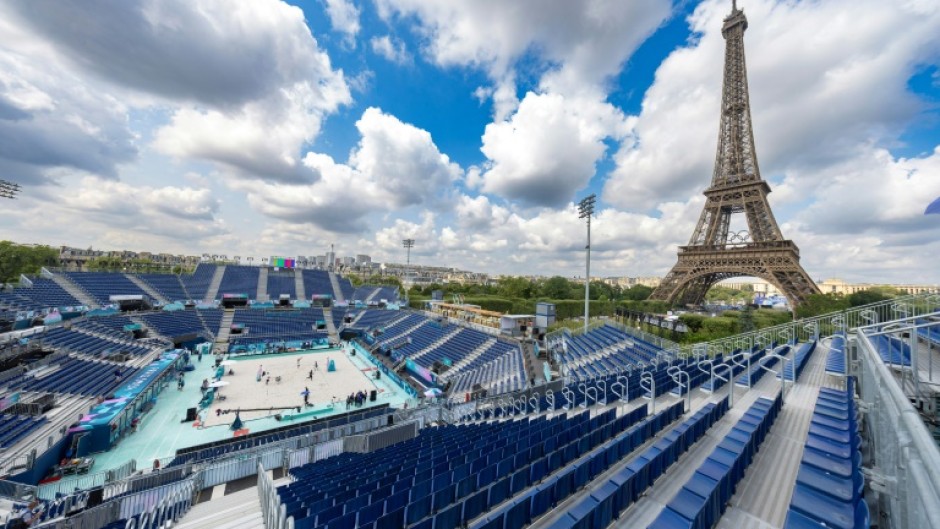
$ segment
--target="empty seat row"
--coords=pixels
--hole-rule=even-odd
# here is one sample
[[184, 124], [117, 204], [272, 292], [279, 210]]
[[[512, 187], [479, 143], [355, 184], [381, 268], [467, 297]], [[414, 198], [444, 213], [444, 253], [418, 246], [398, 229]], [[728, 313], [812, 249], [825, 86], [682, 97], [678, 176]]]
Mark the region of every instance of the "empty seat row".
[[648, 529], [709, 529], [717, 523], [763, 441], [768, 434], [782, 406], [782, 398], [779, 393], [775, 399], [759, 398], [747, 411], [682, 488], [669, 502]]
[[846, 376], [845, 343], [845, 337], [841, 334], [837, 334], [832, 337], [829, 346], [829, 351], [827, 355], [825, 371], [830, 374], [842, 376]]
[[785, 366], [781, 373], [778, 373], [777, 378], [779, 379], [783, 377], [788, 381], [794, 381], [798, 380], [803, 370], [808, 364], [809, 359], [814, 351], [816, 346], [817, 341], [811, 341], [797, 346], [790, 362], [786, 362]]
[[[677, 403], [654, 415], [647, 417], [616, 437], [596, 448], [579, 462], [567, 466], [559, 473], [531, 488], [497, 509], [490, 510], [470, 527], [504, 528], [509, 529], [523, 526], [558, 505], [609, 468], [617, 464], [684, 414], [682, 403]], [[645, 408], [639, 408], [632, 413], [645, 412]], [[606, 483], [602, 489], [609, 488], [612, 484]], [[470, 520], [465, 517], [465, 522]]]
[[861, 438], [859, 432], [858, 417], [854, 399], [854, 378], [848, 377], [846, 391], [821, 387], [814, 411], [788, 513], [785, 528], [790, 529], [867, 529], [870, 525], [870, 516], [868, 506], [863, 496], [864, 480], [861, 470]]
[[[717, 403], [709, 403], [669, 432], [653, 445], [634, 457], [618, 472], [600, 487], [567, 510], [564, 514], [550, 525], [550, 529], [589, 529], [606, 527], [639, 498], [678, 458], [703, 437], [706, 433], [728, 410], [727, 398]], [[501, 529], [504, 525], [483, 525], [476, 529]]]

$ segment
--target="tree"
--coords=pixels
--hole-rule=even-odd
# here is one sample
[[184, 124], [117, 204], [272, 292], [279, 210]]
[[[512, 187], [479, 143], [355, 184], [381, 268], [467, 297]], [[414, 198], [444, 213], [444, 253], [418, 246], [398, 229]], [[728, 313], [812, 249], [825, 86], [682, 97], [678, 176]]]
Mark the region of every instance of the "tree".
[[623, 299], [634, 301], [642, 301], [648, 299], [654, 290], [646, 285], [634, 285], [622, 292]]
[[805, 318], [819, 315], [831, 312], [835, 312], [845, 310], [850, 306], [848, 301], [840, 295], [830, 294], [811, 294], [804, 299], [796, 309], [796, 316], [799, 318]]
[[867, 289], [850, 294], [846, 299], [851, 307], [855, 307], [886, 300], [891, 298], [880, 290], [872, 289]]
[[742, 312], [740, 313], [738, 325], [741, 333], [750, 332], [756, 330], [756, 326], [753, 314], [753, 310], [750, 306], [746, 306]]
[[543, 282], [540, 289], [540, 295], [546, 298], [558, 300], [571, 299], [572, 287], [571, 282], [565, 278], [560, 276], [555, 276]]
[[0, 283], [16, 282], [21, 274], [33, 275], [38, 273], [42, 267], [53, 267], [59, 265], [59, 253], [57, 249], [42, 245], [34, 246], [17, 244], [10, 241], [0, 241]]
[[499, 295], [507, 298], [522, 298], [527, 299], [531, 297], [534, 289], [532, 281], [526, 278], [513, 276], [501, 278], [498, 283], [497, 292]]

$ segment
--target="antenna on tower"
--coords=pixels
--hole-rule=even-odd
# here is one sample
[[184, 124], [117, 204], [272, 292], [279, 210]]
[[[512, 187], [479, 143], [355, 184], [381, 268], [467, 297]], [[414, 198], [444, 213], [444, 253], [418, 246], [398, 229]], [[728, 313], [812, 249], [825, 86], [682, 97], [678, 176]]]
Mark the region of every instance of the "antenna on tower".
[[733, 13], [737, 11], [736, 0], [732, 0], [732, 11]]

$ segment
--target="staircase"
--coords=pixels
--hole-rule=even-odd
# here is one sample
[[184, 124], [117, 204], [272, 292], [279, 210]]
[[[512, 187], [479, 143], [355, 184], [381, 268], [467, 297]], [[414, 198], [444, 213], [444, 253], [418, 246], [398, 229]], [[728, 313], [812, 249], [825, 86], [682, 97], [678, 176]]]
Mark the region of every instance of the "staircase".
[[231, 327], [233, 322], [235, 313], [234, 309], [226, 309], [222, 318], [218, 332], [216, 334], [215, 345], [224, 345], [228, 344]]
[[376, 296], [381, 292], [380, 288], [376, 287], [373, 291], [364, 301], [367, 303], [373, 301]]
[[463, 329], [456, 327], [436, 341], [413, 355], [410, 358], [415, 361], [431, 351], [434, 350], [442, 345], [458, 334]]
[[[296, 299], [301, 300], [306, 300], [305, 287], [302, 270], [298, 269], [294, 270], [295, 283]], [[334, 285], [334, 289], [336, 288]]]
[[52, 280], [80, 302], [83, 305], [92, 307], [100, 305], [87, 293], [77, 285], [73, 283], [64, 276], [57, 274], [50, 274]]
[[259, 301], [267, 301], [268, 299], [267, 286], [269, 270], [267, 267], [260, 267], [257, 292], [255, 299]]
[[205, 295], [205, 301], [211, 301], [217, 299], [218, 295], [218, 291], [222, 281], [226, 267], [225, 264], [221, 266], [217, 266], [215, 272]]
[[244, 490], [229, 494], [197, 504], [190, 509], [178, 523], [173, 526], [177, 529], [264, 529], [258, 488], [254, 486]]
[[168, 301], [158, 292], [147, 284], [142, 280], [133, 274], [129, 274], [125, 273], [124, 276], [140, 288], [149, 295], [152, 299], [157, 301], [161, 303], [167, 303]]
[[334, 299], [338, 302], [344, 302], [346, 301], [339, 284], [338, 279], [335, 273], [331, 271], [329, 275], [334, 294]]
[[452, 365], [450, 369], [445, 372], [445, 378], [449, 378], [457, 374], [465, 367], [478, 358], [488, 349], [494, 345], [497, 341], [495, 338], [491, 338], [472, 351], [462, 359]]
[[327, 330], [330, 337], [331, 341], [335, 342], [339, 341], [338, 333], [333, 320], [331, 307], [324, 307], [323, 310], [324, 319], [325, 321]]

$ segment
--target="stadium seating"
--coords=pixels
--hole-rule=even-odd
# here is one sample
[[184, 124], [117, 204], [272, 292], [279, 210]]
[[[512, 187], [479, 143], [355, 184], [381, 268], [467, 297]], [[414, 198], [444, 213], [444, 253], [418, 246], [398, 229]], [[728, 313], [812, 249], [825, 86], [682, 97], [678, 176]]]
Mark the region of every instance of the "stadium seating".
[[24, 416], [4, 413], [0, 415], [0, 448], [7, 448], [14, 445], [48, 421], [43, 417]]
[[286, 294], [291, 299], [297, 299], [296, 284], [294, 274], [301, 272], [297, 270], [292, 271], [269, 271], [267, 278], [267, 286], [266, 288], [267, 294], [271, 300], [278, 300], [280, 296]]
[[76, 353], [92, 356], [99, 356], [117, 353], [124, 353], [134, 355], [145, 355], [152, 352], [152, 347], [139, 344], [122, 332], [110, 331], [99, 322], [106, 320], [102, 319], [89, 322], [84, 322], [69, 329], [58, 327], [49, 329], [39, 336], [45, 344]]
[[284, 310], [284, 309], [263, 310], [251, 309], [243, 309], [235, 310], [233, 324], [245, 324], [247, 334], [252, 337], [276, 337], [288, 338], [299, 333], [306, 333], [317, 330], [317, 323], [323, 321], [324, 317], [322, 309], [313, 306], [313, 308]]
[[775, 399], [759, 398], [736, 424], [682, 488], [668, 503], [649, 529], [709, 529], [717, 523], [764, 439], [767, 435], [782, 407], [782, 397], [779, 393]]
[[910, 344], [906, 341], [894, 336], [882, 335], [872, 336], [872, 341], [876, 348], [883, 362], [897, 366], [911, 367], [911, 353]]
[[192, 275], [182, 277], [185, 291], [189, 293], [193, 300], [203, 300], [206, 296], [213, 277], [217, 268], [215, 265], [210, 264], [200, 263]]
[[62, 272], [63, 275], [91, 296], [99, 305], [107, 305], [111, 303], [110, 296], [115, 295], [139, 295], [149, 298], [150, 296], [136, 284], [122, 274], [107, 272]]
[[817, 342], [813, 341], [798, 345], [790, 362], [787, 362], [782, 372], [777, 375], [778, 380], [784, 376], [786, 380], [792, 382], [799, 379], [800, 376], [815, 349]]
[[[496, 423], [426, 428], [414, 439], [368, 454], [345, 454], [291, 470], [296, 481], [277, 489], [288, 515], [294, 517], [295, 527], [365, 527], [384, 528], [418, 524], [444, 528], [461, 526], [511, 497], [526, 504], [546, 505], [552, 493], [562, 499], [604, 469], [606, 463], [633, 449], [681, 413], [680, 407], [671, 407], [640, 428], [630, 429], [647, 416], [644, 408], [618, 418], [614, 409], [591, 418], [589, 414]], [[530, 509], [519, 508], [498, 516], [527, 517], [531, 515]], [[588, 454], [598, 462], [567, 466], [573, 461]], [[549, 483], [553, 483], [550, 492], [535, 495]]]
[[861, 473], [861, 441], [854, 397], [854, 379], [849, 377], [846, 391], [821, 387], [814, 411], [787, 517], [785, 527], [789, 529], [820, 527], [843, 529], [860, 529], [870, 527], [870, 516], [868, 506], [863, 497], [864, 479]]
[[[618, 518], [621, 512], [638, 499], [679, 457], [704, 436], [707, 431], [728, 411], [727, 399], [715, 403], [709, 403], [669, 432], [657, 442], [632, 458], [600, 488], [590, 495], [568, 508], [565, 514], [548, 526], [553, 529], [587, 529], [597, 527], [606, 527], [613, 520]], [[484, 525], [476, 527], [494, 528], [517, 527], [501, 524], [492, 526]]]
[[74, 307], [81, 305], [79, 301], [52, 280], [43, 278], [36, 278], [31, 280], [33, 286], [16, 288], [11, 291], [0, 292], [0, 307], [7, 307], [12, 310], [17, 311], [41, 310], [48, 308]]
[[316, 295], [326, 295], [332, 298], [334, 295], [332, 284], [329, 278], [329, 273], [325, 271], [304, 269], [302, 271], [305, 289], [306, 289], [307, 299], [312, 299]]
[[186, 310], [184, 311], [158, 312], [143, 314], [139, 316], [144, 323], [158, 333], [171, 339], [178, 337], [194, 334], [210, 340], [214, 337], [219, 327], [208, 329], [196, 310]]
[[190, 296], [187, 294], [180, 276], [173, 274], [137, 274], [136, 277], [158, 292], [167, 301], [172, 302], [189, 300]]
[[219, 287], [218, 294], [220, 297], [226, 294], [243, 294], [247, 295], [249, 299], [253, 299], [257, 296], [258, 285], [260, 274], [260, 268], [252, 266], [227, 265]]
[[829, 346], [829, 350], [826, 361], [826, 372], [830, 374], [842, 376], [846, 376], [845, 347], [845, 339], [843, 334], [837, 334], [832, 337]]
[[73, 357], [66, 357], [60, 362], [54, 364], [54, 368], [47, 368], [37, 377], [22, 375], [11, 381], [10, 388], [28, 391], [40, 391], [91, 396], [105, 396], [136, 373], [137, 369], [110, 363], [106, 363], [84, 360]]

